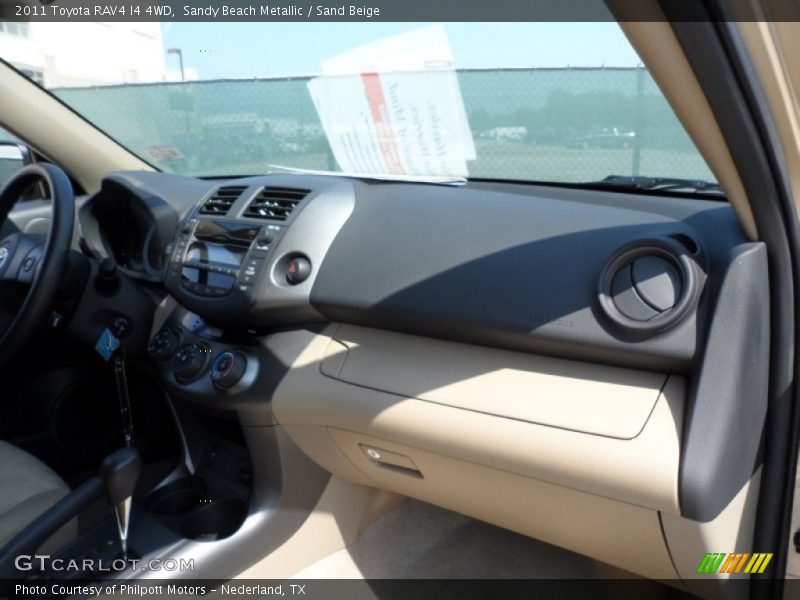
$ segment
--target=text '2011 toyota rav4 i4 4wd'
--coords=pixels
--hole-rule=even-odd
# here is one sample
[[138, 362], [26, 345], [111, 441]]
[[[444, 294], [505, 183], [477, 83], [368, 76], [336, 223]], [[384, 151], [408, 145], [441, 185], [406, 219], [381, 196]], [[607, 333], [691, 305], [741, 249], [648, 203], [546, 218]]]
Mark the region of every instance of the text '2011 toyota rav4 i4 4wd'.
[[[268, 18], [245, 0], [222, 5], [126, 2], [125, 13], [69, 19], [43, 3], [0, 4], [0, 584], [7, 596], [465, 598], [507, 597], [776, 599], [800, 597], [800, 518], [796, 498], [800, 252], [796, 204], [800, 196], [800, 24], [788, 6], [765, 0], [632, 1], [372, 3], [370, 16], [352, 16], [347, 5], [271, 4]], [[75, 0], [74, 7], [103, 7], [93, 0]]]

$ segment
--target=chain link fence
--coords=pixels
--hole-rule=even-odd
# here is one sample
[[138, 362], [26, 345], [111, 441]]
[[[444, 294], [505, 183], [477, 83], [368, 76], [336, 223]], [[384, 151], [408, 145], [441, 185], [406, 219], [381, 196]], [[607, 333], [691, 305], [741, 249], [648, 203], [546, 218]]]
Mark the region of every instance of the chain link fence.
[[[710, 171], [645, 68], [564, 68], [538, 69], [463, 70], [456, 73], [478, 157], [467, 165], [471, 177], [570, 182], [593, 181], [611, 174], [713, 179]], [[231, 175], [264, 173], [272, 165], [328, 170], [338, 169], [307, 88], [308, 78], [293, 78], [207, 81], [52, 89], [53, 93], [128, 148], [166, 171], [196, 175]]]

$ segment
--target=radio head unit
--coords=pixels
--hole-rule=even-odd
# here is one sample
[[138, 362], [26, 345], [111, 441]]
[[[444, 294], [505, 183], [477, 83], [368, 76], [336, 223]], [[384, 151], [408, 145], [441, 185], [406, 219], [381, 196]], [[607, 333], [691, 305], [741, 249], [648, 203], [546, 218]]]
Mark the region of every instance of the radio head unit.
[[270, 243], [276, 238], [281, 228], [276, 225], [261, 226], [229, 220], [199, 219], [195, 217], [188, 222], [176, 241], [170, 277], [179, 278], [181, 287], [188, 291], [201, 296], [214, 297], [226, 296], [236, 287], [246, 294], [251, 290], [267, 255]]
[[[207, 199], [218, 183], [206, 183], [208, 189], [187, 212], [179, 223], [167, 262], [165, 288], [177, 303], [216, 326], [253, 328], [281, 323], [308, 323], [325, 321], [324, 316], [311, 304], [312, 288], [328, 251], [356, 207], [354, 184], [341, 178], [288, 174], [273, 174], [232, 181], [248, 190], [224, 214], [205, 210]], [[264, 190], [310, 190], [302, 200], [292, 204], [291, 214], [254, 213], [247, 210]], [[282, 196], [269, 200], [259, 199], [261, 203], [283, 202]]]

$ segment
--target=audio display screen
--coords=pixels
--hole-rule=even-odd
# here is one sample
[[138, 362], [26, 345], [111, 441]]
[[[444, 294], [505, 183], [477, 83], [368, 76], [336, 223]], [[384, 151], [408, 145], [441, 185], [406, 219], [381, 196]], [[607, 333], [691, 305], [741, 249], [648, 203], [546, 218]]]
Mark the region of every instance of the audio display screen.
[[195, 242], [190, 246], [184, 262], [206, 264], [212, 264], [237, 268], [240, 267], [246, 254], [246, 250], [240, 247], [228, 245], [213, 244], [202, 242]]
[[226, 244], [232, 243], [247, 246], [258, 234], [260, 227], [249, 224], [245, 224], [229, 221], [217, 221], [203, 220], [199, 222], [194, 234], [197, 239], [211, 241]]
[[182, 279], [186, 282], [199, 284], [213, 288], [221, 289], [226, 291], [232, 289], [235, 282], [235, 277], [231, 275], [202, 270], [195, 268], [183, 267], [181, 274]]

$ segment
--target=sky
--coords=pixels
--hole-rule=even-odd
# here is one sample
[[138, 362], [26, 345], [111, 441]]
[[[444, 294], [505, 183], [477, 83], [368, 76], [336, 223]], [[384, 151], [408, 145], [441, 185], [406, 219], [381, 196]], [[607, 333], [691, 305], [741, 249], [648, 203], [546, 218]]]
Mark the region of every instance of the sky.
[[[398, 33], [432, 25], [428, 23], [388, 23], [378, 22], [326, 23], [289, 22], [279, 23], [184, 23], [164, 23], [162, 30], [165, 48], [181, 48], [185, 68], [197, 73], [199, 79], [268, 77], [319, 74], [321, 61], [358, 46]], [[456, 68], [637, 66], [641, 62], [617, 24], [613, 22], [581, 23], [573, 22], [555, 23], [443, 23], [454, 56]], [[170, 70], [177, 69], [177, 57], [171, 54], [167, 59]]]

